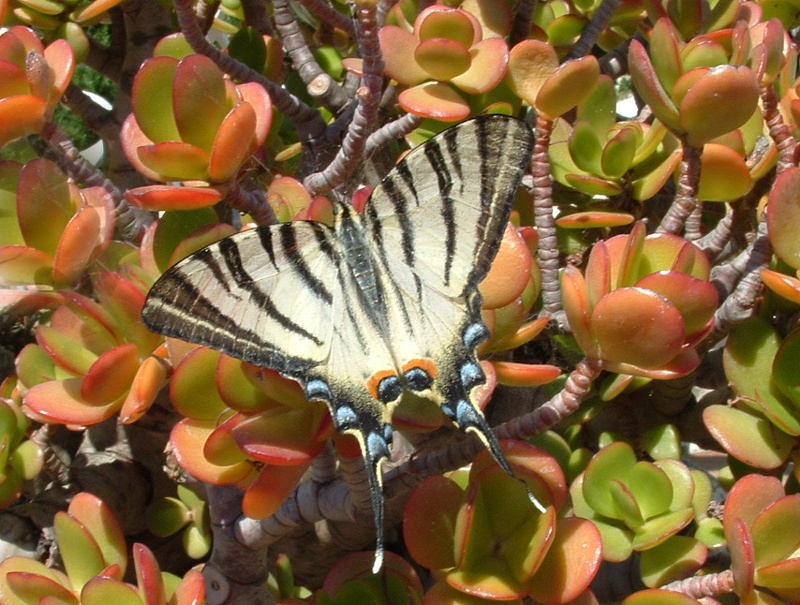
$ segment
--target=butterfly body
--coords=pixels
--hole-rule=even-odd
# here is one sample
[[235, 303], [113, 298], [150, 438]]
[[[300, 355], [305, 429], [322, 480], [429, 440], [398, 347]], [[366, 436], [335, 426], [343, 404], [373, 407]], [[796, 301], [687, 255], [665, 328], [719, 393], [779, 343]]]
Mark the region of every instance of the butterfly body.
[[473, 401], [473, 390], [485, 382], [475, 349], [489, 334], [480, 317], [481, 298], [476, 286], [490, 268], [507, 223], [514, 194], [534, 145], [531, 129], [523, 123], [504, 116], [484, 116], [449, 129], [408, 154], [373, 192], [362, 216], [347, 204], [337, 204], [333, 227], [313, 222], [295, 222], [245, 231], [210, 246], [170, 268], [151, 289], [142, 316], [152, 330], [221, 350], [229, 355], [279, 371], [303, 385], [307, 398], [326, 402], [338, 431], [356, 436], [360, 444], [369, 481], [378, 535], [376, 570], [381, 565], [383, 510], [380, 466], [388, 457], [392, 434], [391, 413], [405, 390], [434, 401], [463, 430], [476, 431], [506, 471], [512, 473], [494, 435]]

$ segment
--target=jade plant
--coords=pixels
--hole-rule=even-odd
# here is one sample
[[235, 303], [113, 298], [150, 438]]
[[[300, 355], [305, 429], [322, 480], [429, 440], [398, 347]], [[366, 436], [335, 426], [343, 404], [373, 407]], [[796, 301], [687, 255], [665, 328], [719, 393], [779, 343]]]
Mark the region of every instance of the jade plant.
[[[660, 605], [800, 603], [798, 537], [800, 478], [800, 334], [796, 321], [800, 300], [800, 97], [795, 0], [564, 0], [534, 3], [509, 0], [327, 0], [119, 1], [0, 0], [0, 427], [0, 505], [3, 518], [0, 605], [261, 603], [346, 605], [354, 602], [439, 605], [507, 603]], [[493, 427], [515, 476], [510, 477], [476, 439], [460, 434], [435, 403], [406, 392], [393, 411], [394, 445], [383, 471], [386, 559], [374, 574], [372, 507], [357, 440], [336, 432], [326, 405], [309, 400], [296, 382], [272, 370], [147, 330], [140, 316], [148, 290], [166, 269], [201, 248], [251, 227], [306, 220], [329, 224], [341, 199], [363, 213], [370, 192], [404, 152], [461, 120], [487, 113], [510, 114], [531, 124], [537, 140], [493, 266], [479, 287], [488, 339], [477, 349], [486, 382], [469, 394]], [[75, 146], [75, 132], [99, 139], [100, 157]], [[307, 312], [298, 293], [295, 322], [302, 327]], [[84, 92], [105, 93], [107, 109]]]

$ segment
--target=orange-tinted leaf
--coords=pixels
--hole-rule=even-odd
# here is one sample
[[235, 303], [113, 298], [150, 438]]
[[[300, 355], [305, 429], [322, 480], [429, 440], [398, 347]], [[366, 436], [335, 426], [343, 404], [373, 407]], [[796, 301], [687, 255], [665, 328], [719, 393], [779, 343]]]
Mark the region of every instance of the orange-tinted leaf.
[[765, 285], [774, 292], [795, 303], [800, 305], [800, 281], [796, 278], [773, 271], [768, 269], [764, 269], [761, 274], [761, 278]]
[[650, 106], [658, 119], [674, 132], [682, 132], [677, 109], [670, 96], [662, 84], [654, 68], [647, 51], [642, 43], [634, 39], [630, 45], [628, 58], [633, 85], [646, 104]]
[[555, 537], [544, 560], [529, 584], [530, 589], [536, 600], [544, 605], [558, 605], [569, 602], [578, 597], [587, 589], [597, 573], [602, 562], [602, 541], [599, 531], [591, 521], [576, 517], [560, 519], [557, 523]]
[[492, 361], [496, 373], [498, 383], [509, 386], [526, 387], [538, 386], [549, 383], [558, 378], [561, 374], [561, 369], [557, 366], [545, 364], [532, 364], [498, 361]]
[[483, 298], [483, 307], [487, 309], [496, 309], [509, 304], [522, 294], [529, 281], [533, 257], [526, 243], [519, 234], [516, 228], [509, 223], [506, 228], [496, 257], [489, 272], [478, 286]]
[[103, 405], [115, 401], [124, 395], [129, 389], [132, 381], [141, 364], [138, 352], [135, 346], [131, 344], [122, 344], [102, 354], [89, 369], [83, 379], [81, 386], [81, 396], [89, 405]]
[[236, 89], [243, 101], [249, 104], [254, 110], [256, 115], [255, 138], [254, 147], [259, 147], [264, 144], [270, 129], [273, 118], [273, 110], [271, 98], [264, 88], [260, 84], [252, 82], [245, 82], [236, 86]]
[[111, 417], [118, 409], [121, 401], [99, 406], [86, 404], [80, 396], [81, 379], [77, 378], [60, 380], [52, 380], [35, 385], [24, 395], [24, 403], [39, 415], [54, 423], [84, 426], [96, 424]]
[[38, 343], [59, 366], [74, 374], [79, 375], [85, 374], [97, 359], [97, 355], [85, 347], [77, 343], [67, 334], [51, 326], [41, 325], [36, 329], [36, 338]]
[[727, 146], [710, 143], [704, 146], [701, 158], [701, 165], [699, 189], [697, 195], [698, 199], [708, 201], [731, 201], [743, 196], [752, 188], [753, 180], [744, 158], [734, 150]]
[[717, 291], [711, 282], [698, 279], [684, 273], [673, 271], [661, 271], [647, 275], [636, 283], [637, 286], [651, 290], [664, 296], [672, 302], [680, 312], [685, 323], [685, 328], [687, 336], [703, 329], [713, 317], [718, 305], [719, 299]]
[[590, 55], [577, 59], [568, 61], [560, 65], [543, 83], [536, 97], [536, 108], [546, 117], [553, 120], [575, 107], [590, 91], [599, 76], [599, 64], [594, 56]]
[[510, 87], [516, 94], [530, 105], [536, 107], [537, 97], [547, 78], [558, 68], [559, 62], [556, 52], [550, 44], [537, 40], [524, 40], [513, 47], [509, 54], [508, 75], [507, 79]]
[[[20, 174], [18, 187], [17, 212], [20, 228], [26, 244], [55, 256], [59, 241], [66, 225], [77, 209], [75, 201], [72, 197], [66, 176], [54, 163], [44, 159], [35, 159], [25, 164]], [[46, 221], [41, 220], [43, 216], [48, 217]]]
[[53, 268], [53, 278], [56, 284], [67, 285], [72, 284], [81, 277], [90, 262], [96, 257], [96, 253], [101, 242], [101, 220], [98, 212], [94, 208], [84, 207], [73, 216], [67, 225], [61, 237], [54, 257]]
[[133, 114], [126, 122], [132, 119], [136, 122], [137, 126], [150, 142], [181, 141], [173, 111], [173, 84], [178, 65], [178, 61], [170, 57], [162, 56], [148, 59], [142, 65], [138, 71], [134, 80], [132, 95]]
[[428, 82], [406, 90], [400, 93], [398, 100], [401, 107], [407, 111], [416, 115], [440, 120], [447, 122], [454, 122], [467, 118], [470, 113], [470, 107], [462, 97], [448, 85], [438, 82]]
[[172, 95], [175, 118], [180, 136], [180, 140], [208, 153], [211, 151], [219, 126], [231, 108], [222, 72], [210, 58], [196, 54], [185, 57], [178, 64], [172, 89]]
[[211, 183], [223, 183], [233, 178], [254, 149], [254, 135], [256, 124], [256, 114], [252, 106], [247, 103], [240, 103], [230, 111], [221, 123], [212, 147], [208, 167], [208, 178]]
[[560, 227], [574, 229], [597, 228], [605, 228], [622, 226], [630, 224], [634, 221], [634, 217], [630, 214], [617, 212], [591, 211], [579, 212], [558, 217], [556, 224]]
[[173, 427], [170, 436], [170, 441], [176, 458], [179, 463], [187, 472], [200, 481], [218, 484], [233, 484], [243, 480], [251, 473], [252, 467], [248, 462], [242, 462], [231, 465], [216, 465], [207, 460], [203, 453], [204, 443], [216, 426], [215, 422], [196, 421], [185, 417]]
[[764, 469], [774, 469], [785, 463], [795, 442], [787, 435], [762, 417], [753, 415], [737, 409], [713, 404], [703, 411], [703, 419], [709, 431], [725, 450], [738, 459], [754, 467]]
[[149, 408], [162, 388], [166, 385], [169, 371], [165, 362], [160, 358], [153, 356], [149, 356], [140, 365], [133, 379], [127, 396], [120, 410], [120, 420], [125, 424], [135, 422], [143, 416]]
[[106, 566], [102, 553], [96, 541], [82, 523], [69, 514], [61, 511], [55, 514], [54, 525], [55, 537], [59, 544], [64, 566], [74, 589], [80, 591], [89, 580], [99, 574]]
[[40, 284], [52, 285], [52, 257], [46, 253], [31, 247], [16, 245], [0, 247], [0, 284], [5, 285]]
[[76, 64], [75, 55], [71, 46], [65, 39], [56, 39], [46, 47], [43, 54], [53, 76], [52, 91], [48, 100], [48, 104], [53, 107], [63, 94], [71, 80]]
[[17, 139], [29, 135], [39, 133], [45, 124], [46, 105], [44, 101], [38, 97], [31, 95], [18, 95], [0, 99], [0, 145], [4, 145]]
[[153, 185], [131, 189], [125, 192], [125, 199], [138, 207], [153, 211], [188, 210], [211, 206], [219, 202], [224, 195], [220, 190], [209, 187], [178, 187], [162, 185]]
[[[744, 66], [722, 65], [712, 68], [692, 85], [680, 103], [680, 124], [686, 133], [689, 144], [699, 147], [716, 137], [741, 126], [750, 118], [757, 107], [759, 96], [759, 86], [754, 74], [749, 68]], [[708, 107], [714, 107], [714, 120], [709, 120], [707, 115]]]
[[589, 291], [585, 279], [579, 270], [571, 265], [566, 266], [561, 286], [564, 307], [575, 338], [586, 355], [593, 356], [597, 354], [594, 339], [591, 334], [590, 321], [592, 309], [589, 296]]
[[199, 347], [187, 355], [175, 369], [170, 382], [170, 398], [179, 413], [190, 418], [203, 421], [215, 421], [226, 408], [226, 407], [216, 387], [215, 378], [215, 371], [221, 353], [205, 347]]
[[81, 523], [85, 529], [89, 532], [97, 543], [102, 554], [105, 565], [118, 565], [123, 574], [127, 564], [127, 547], [125, 537], [121, 525], [108, 505], [96, 496], [87, 492], [81, 492], [73, 498], [68, 509], [69, 515]]
[[309, 462], [322, 450], [324, 443], [316, 439], [321, 419], [320, 408], [310, 405], [303, 408], [283, 406], [273, 408], [252, 416], [239, 423], [233, 429], [233, 435], [240, 447], [251, 457], [266, 464], [283, 465], [295, 465]]
[[388, 25], [380, 29], [379, 36], [386, 72], [395, 80], [404, 85], [416, 85], [428, 78], [428, 74], [417, 64], [414, 58], [414, 52], [419, 42], [418, 38], [413, 34], [393, 25]]
[[591, 332], [596, 341], [602, 359], [631, 363], [644, 367], [657, 367], [667, 363], [680, 353], [686, 335], [683, 320], [679, 311], [668, 299], [651, 291], [633, 287], [614, 290], [599, 300], [591, 314]]
[[52, 578], [42, 575], [25, 571], [8, 571], [4, 578], [13, 595], [3, 595], [0, 590], [0, 597], [4, 597], [3, 602], [9, 605], [26, 605], [30, 603], [40, 603], [45, 597], [53, 597], [71, 605], [80, 605], [78, 600], [69, 587], [69, 582], [61, 583]]
[[778, 175], [773, 184], [769, 197], [767, 220], [770, 241], [777, 255], [784, 261], [795, 269], [800, 269], [800, 168], [792, 167]]
[[403, 533], [405, 543], [415, 561], [421, 565], [434, 570], [450, 568], [455, 565], [453, 533], [458, 512], [465, 500], [464, 490], [453, 481], [443, 476], [428, 477], [413, 491], [405, 506], [403, 521]]
[[250, 518], [261, 519], [273, 514], [293, 491], [308, 468], [310, 462], [291, 466], [277, 466], [267, 465], [260, 472], [256, 479], [249, 487], [244, 496], [242, 507], [243, 512]]
[[208, 181], [208, 170], [209, 156], [208, 152], [201, 148], [188, 143], [168, 141], [151, 145], [138, 146], [136, 152], [142, 164], [159, 176], [157, 180], [166, 181]]
[[145, 605], [154, 605], [167, 602], [164, 584], [161, 575], [161, 571], [158, 562], [152, 552], [143, 544], [139, 543], [135, 543], [132, 548], [132, 552], [135, 566], [136, 576], [139, 593], [143, 598]]
[[432, 78], [436, 80], [447, 81], [465, 72], [470, 66], [471, 59], [469, 48], [453, 40], [442, 38], [433, 38], [419, 43], [414, 52], [414, 58], [418, 65]]
[[482, 94], [491, 91], [502, 81], [507, 69], [509, 51], [505, 40], [500, 37], [493, 37], [481, 41], [474, 45], [469, 51], [471, 63], [468, 69], [459, 75], [451, 78], [451, 82], [461, 89], [469, 94]]
[[432, 39], [450, 39], [468, 48], [475, 44], [481, 39], [482, 35], [480, 24], [476, 20], [474, 16], [467, 11], [440, 5], [435, 5], [427, 8], [419, 14], [414, 24], [414, 34], [423, 42]]

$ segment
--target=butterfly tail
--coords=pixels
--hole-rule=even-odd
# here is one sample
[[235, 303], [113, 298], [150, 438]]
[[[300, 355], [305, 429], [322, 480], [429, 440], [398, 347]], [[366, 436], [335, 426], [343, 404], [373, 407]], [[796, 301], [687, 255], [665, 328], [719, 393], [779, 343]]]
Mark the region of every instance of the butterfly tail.
[[382, 474], [381, 467], [384, 460], [388, 458], [388, 445], [383, 436], [375, 432], [371, 432], [360, 439], [365, 469], [371, 494], [371, 501], [373, 512], [376, 537], [375, 557], [372, 570], [374, 574], [378, 573], [382, 568], [384, 556], [383, 529], [384, 523], [384, 501], [382, 487]]
[[392, 428], [382, 416], [382, 408], [375, 409], [377, 404], [357, 389], [349, 389], [340, 385], [331, 386], [325, 379], [317, 378], [309, 381], [305, 384], [306, 395], [311, 400], [323, 401], [328, 404], [337, 432], [353, 435], [359, 442], [370, 492], [370, 500], [373, 511], [376, 534], [375, 560], [373, 566], [373, 573], [378, 573], [382, 567], [384, 556], [383, 532], [384, 518], [384, 506], [382, 480], [382, 463], [390, 457], [389, 446], [392, 440]]
[[525, 486], [529, 499], [542, 514], [547, 510], [533, 493], [527, 483], [516, 477], [496, 437], [481, 412], [465, 399], [460, 399], [455, 406], [455, 421], [462, 430], [476, 432], [497, 463], [509, 476], [522, 482]]

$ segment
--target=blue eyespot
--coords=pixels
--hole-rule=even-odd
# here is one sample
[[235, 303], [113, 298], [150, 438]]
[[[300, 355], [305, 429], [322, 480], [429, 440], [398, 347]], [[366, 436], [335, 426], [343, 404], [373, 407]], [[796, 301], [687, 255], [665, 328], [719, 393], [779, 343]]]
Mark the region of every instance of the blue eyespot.
[[404, 377], [407, 385], [410, 390], [417, 391], [424, 391], [430, 389], [433, 383], [433, 381], [429, 373], [423, 369], [418, 367], [414, 367], [405, 372]]
[[378, 397], [381, 402], [387, 404], [396, 400], [402, 395], [403, 387], [398, 377], [393, 375], [383, 378], [378, 385]]
[[382, 459], [389, 458], [389, 454], [388, 445], [383, 436], [375, 432], [370, 432], [365, 437], [365, 442], [368, 458], [373, 465], [377, 465], [377, 462]]
[[478, 364], [474, 362], [467, 362], [461, 366], [460, 374], [462, 383], [465, 389], [468, 391], [475, 387], [485, 383], [485, 376], [482, 370]]
[[393, 427], [388, 423], [383, 426], [384, 439], [387, 444], [391, 444], [393, 440]]
[[314, 401], [323, 401], [330, 404], [333, 400], [333, 395], [328, 384], [323, 379], [311, 379], [305, 386], [305, 394], [308, 399]]
[[465, 346], [471, 351], [475, 349], [481, 343], [488, 339], [489, 335], [488, 330], [484, 324], [475, 322], [469, 325], [466, 328], [463, 335], [463, 341]]
[[357, 426], [358, 422], [358, 416], [353, 408], [345, 405], [337, 408], [334, 413], [334, 422], [338, 431], [340, 431], [353, 426]]

